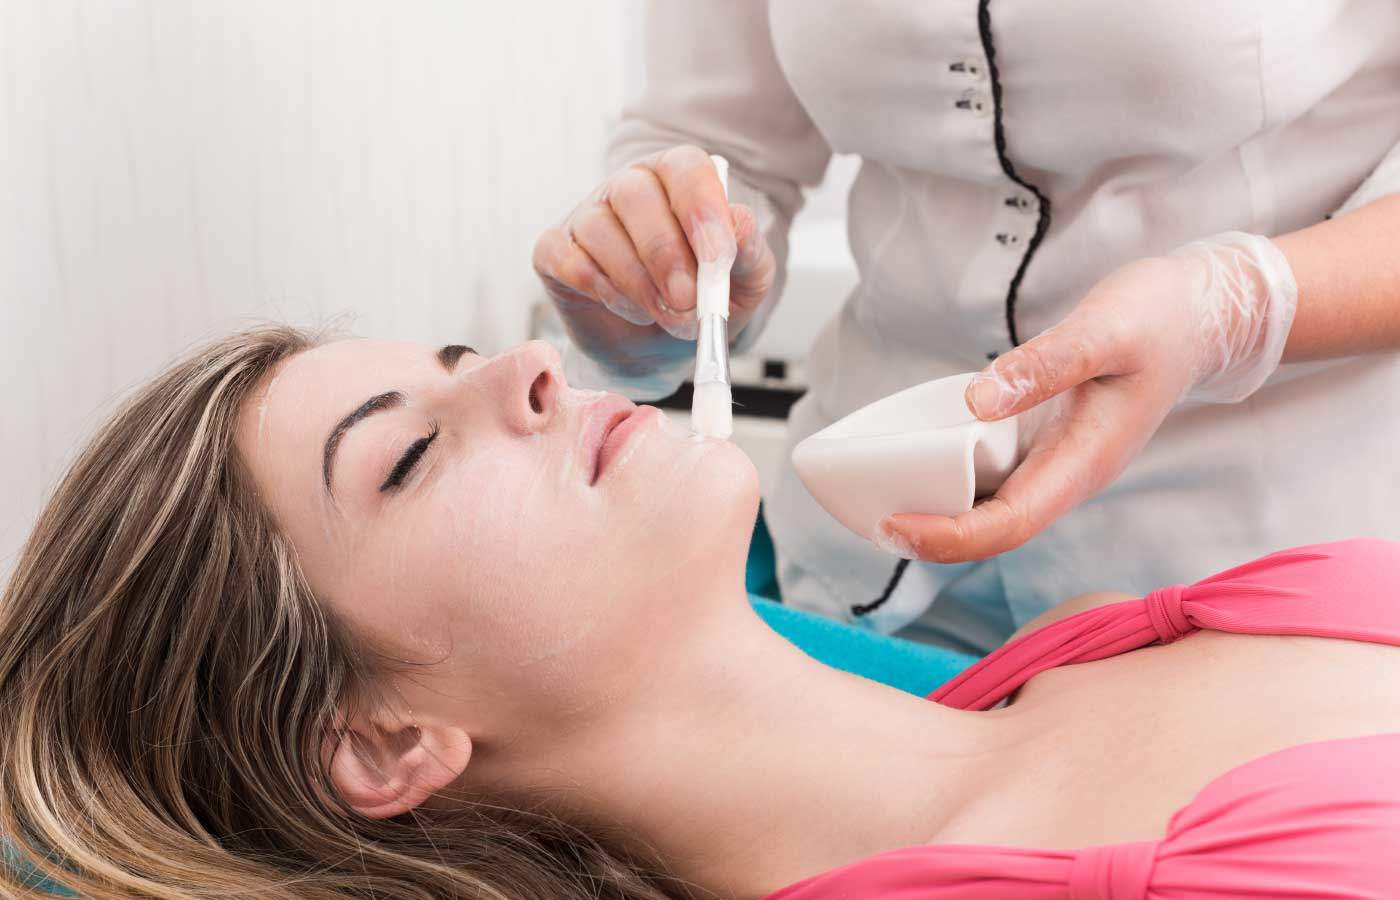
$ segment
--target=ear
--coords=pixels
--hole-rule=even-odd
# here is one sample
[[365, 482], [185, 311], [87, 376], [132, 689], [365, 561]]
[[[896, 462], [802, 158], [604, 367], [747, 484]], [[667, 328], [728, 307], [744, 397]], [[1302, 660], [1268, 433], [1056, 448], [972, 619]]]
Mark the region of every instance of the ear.
[[465, 730], [459, 727], [431, 721], [406, 722], [390, 717], [357, 716], [343, 720], [344, 731], [331, 739], [330, 777], [337, 792], [357, 812], [370, 818], [387, 818], [412, 810], [460, 776], [470, 759], [471, 741]]

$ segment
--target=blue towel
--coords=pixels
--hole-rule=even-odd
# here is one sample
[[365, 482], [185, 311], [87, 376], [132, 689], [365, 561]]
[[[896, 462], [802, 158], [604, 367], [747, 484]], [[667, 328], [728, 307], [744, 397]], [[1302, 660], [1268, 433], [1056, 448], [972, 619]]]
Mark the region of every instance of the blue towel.
[[750, 595], [753, 607], [769, 625], [809, 655], [826, 664], [922, 696], [926, 695], [973, 663], [977, 658], [940, 648], [888, 636], [787, 607], [764, 598]]
[[779, 597], [773, 544], [760, 509], [749, 549], [746, 572], [746, 583], [754, 608], [769, 625], [811, 656], [824, 663], [922, 696], [926, 695], [975, 661], [974, 657], [918, 643], [885, 636], [873, 631], [841, 623], [790, 608], [773, 601]]
[[22, 887], [40, 893], [66, 897], [76, 897], [72, 891], [44, 877], [29, 863], [21, 857], [19, 853], [8, 840], [0, 839], [0, 863], [22, 878]]

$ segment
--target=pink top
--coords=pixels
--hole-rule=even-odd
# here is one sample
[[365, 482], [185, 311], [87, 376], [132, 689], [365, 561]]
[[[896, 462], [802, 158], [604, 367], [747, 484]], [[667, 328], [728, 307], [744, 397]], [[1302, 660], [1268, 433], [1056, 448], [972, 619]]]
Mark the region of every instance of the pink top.
[[[1204, 900], [1215, 898], [1351, 900], [1400, 897], [1400, 733], [1307, 743], [1252, 760], [1217, 777], [1172, 818], [1162, 839], [1068, 850], [1042, 850], [982, 845], [920, 845], [892, 851], [823, 873], [770, 894], [766, 900]], [[1170, 643], [1201, 629], [1244, 634], [1303, 635], [1400, 645], [1400, 544], [1377, 540], [1355, 540], [1279, 552], [1189, 586], [1166, 587], [1143, 598], [1092, 609], [1050, 625], [999, 649], [931, 695], [933, 700], [962, 709], [987, 709], [1040, 672], [1054, 667], [1102, 659], [1156, 643]]]

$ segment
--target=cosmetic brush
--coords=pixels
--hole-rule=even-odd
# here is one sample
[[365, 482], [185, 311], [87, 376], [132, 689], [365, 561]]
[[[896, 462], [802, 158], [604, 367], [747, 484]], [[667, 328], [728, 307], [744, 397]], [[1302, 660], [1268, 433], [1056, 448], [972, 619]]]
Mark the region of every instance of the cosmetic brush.
[[[734, 260], [730, 257], [709, 262], [699, 261], [697, 275], [697, 301], [698, 333], [691, 419], [692, 431], [704, 436], [728, 440], [733, 431], [732, 398], [728, 353], [728, 320], [730, 308], [730, 272]], [[712, 155], [712, 159], [727, 200], [728, 162], [722, 156]]]

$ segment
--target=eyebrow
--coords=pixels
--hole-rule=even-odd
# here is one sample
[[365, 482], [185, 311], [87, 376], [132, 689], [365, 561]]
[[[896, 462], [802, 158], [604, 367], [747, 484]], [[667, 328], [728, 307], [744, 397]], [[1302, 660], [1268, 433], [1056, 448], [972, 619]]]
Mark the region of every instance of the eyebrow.
[[402, 406], [405, 402], [404, 395], [398, 391], [389, 391], [372, 397], [339, 421], [327, 438], [323, 450], [323, 480], [327, 493], [331, 492], [332, 472], [336, 452], [344, 436], [350, 428], [372, 415]]
[[477, 354], [475, 350], [469, 346], [457, 344], [450, 344], [441, 348], [437, 353], [437, 359], [445, 370], [449, 373], [453, 371], [459, 359], [467, 353]]

